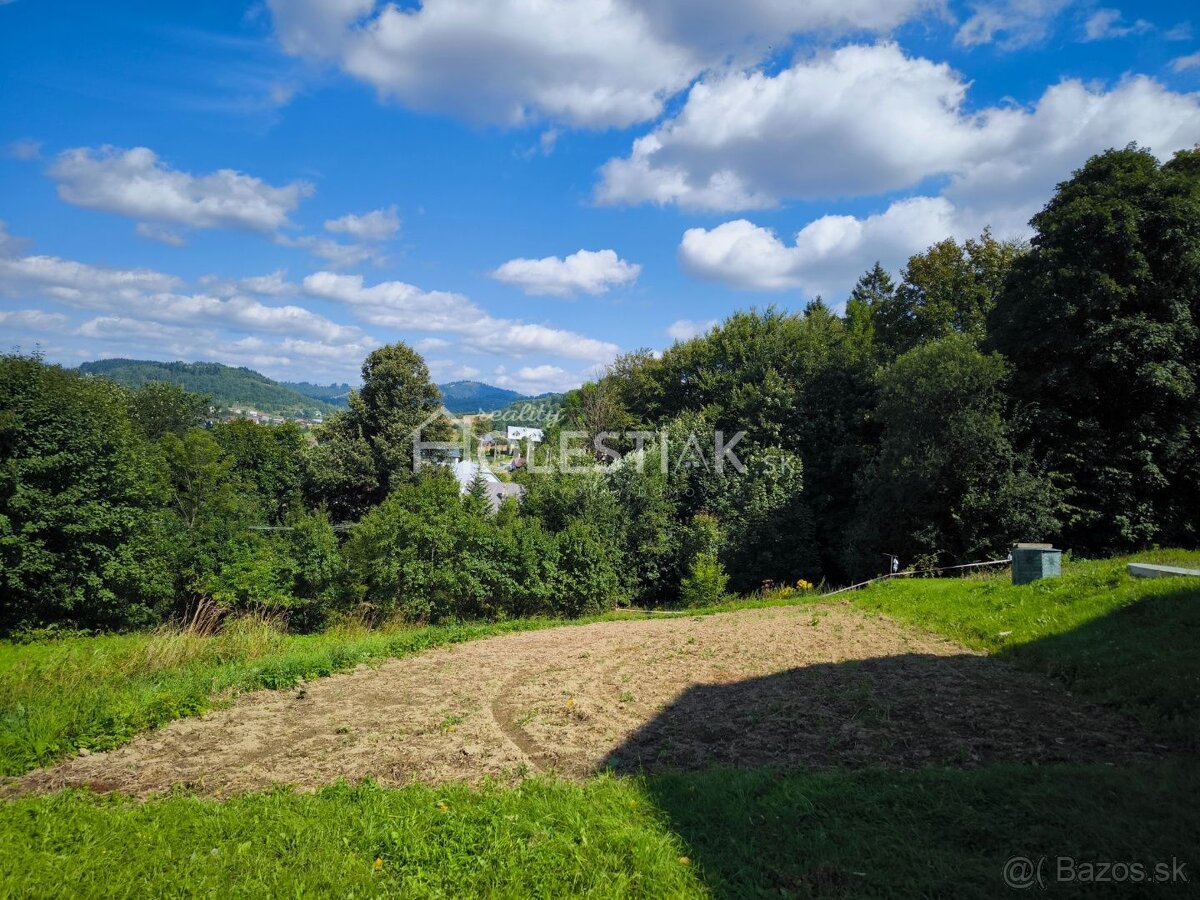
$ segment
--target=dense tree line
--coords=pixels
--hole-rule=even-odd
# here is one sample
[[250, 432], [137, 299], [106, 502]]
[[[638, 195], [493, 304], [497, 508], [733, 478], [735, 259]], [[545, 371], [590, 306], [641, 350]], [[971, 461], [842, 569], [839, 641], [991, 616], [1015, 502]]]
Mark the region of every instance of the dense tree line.
[[[772, 582], [840, 580], [880, 571], [888, 553], [914, 564], [944, 564], [999, 555], [1015, 540], [1052, 540], [1079, 552], [1103, 553], [1156, 544], [1196, 545], [1200, 478], [1200, 151], [1182, 152], [1165, 165], [1134, 146], [1095, 157], [1063, 184], [1034, 222], [1029, 245], [1000, 242], [987, 232], [965, 243], [945, 240], [912, 257], [896, 282], [878, 263], [861, 277], [839, 315], [819, 298], [796, 314], [773, 308], [736, 313], [708, 333], [657, 354], [642, 350], [622, 356], [596, 381], [570, 393], [522, 481], [527, 494], [494, 512], [478, 484], [463, 496], [444, 466], [413, 471], [413, 428], [430, 441], [451, 436], [423, 359], [403, 343], [380, 348], [363, 362], [363, 385], [310, 441], [297, 427], [235, 422], [199, 427], [207, 399], [161, 383], [130, 390], [16, 354], [0, 360], [0, 629], [53, 623], [108, 628], [149, 626], [204, 600], [228, 608], [284, 611], [296, 627], [315, 627], [345, 613], [428, 619], [587, 614], [620, 603], [702, 603]], [[740, 466], [722, 465], [717, 433], [733, 439]]]

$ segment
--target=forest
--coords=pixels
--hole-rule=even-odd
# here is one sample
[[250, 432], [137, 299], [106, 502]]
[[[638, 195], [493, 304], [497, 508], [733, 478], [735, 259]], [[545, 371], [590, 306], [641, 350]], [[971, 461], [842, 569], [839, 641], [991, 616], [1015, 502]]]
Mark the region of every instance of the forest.
[[[949, 238], [912, 257], [896, 280], [878, 264], [865, 270], [840, 313], [819, 297], [797, 312], [772, 307], [735, 313], [707, 333], [657, 354], [646, 349], [619, 356], [599, 379], [567, 394], [563, 419], [547, 429], [542, 471], [517, 474], [526, 494], [494, 511], [474, 486], [464, 497], [444, 466], [412, 471], [413, 429], [435, 416], [443, 401], [420, 355], [402, 343], [376, 349], [362, 364], [362, 384], [309, 443], [297, 427], [236, 421], [200, 426], [210, 398], [158, 382], [131, 389], [12, 352], [0, 361], [0, 629], [9, 634], [59, 628], [126, 630], [156, 625], [210, 603], [221, 610], [278, 612], [294, 630], [316, 629], [344, 616], [424, 622], [586, 615], [617, 606], [702, 605], [725, 595], [847, 581], [879, 572], [893, 553], [908, 567], [1001, 557], [1014, 540], [1045, 540], [1083, 556], [1200, 544], [1200, 150], [1183, 151], [1166, 163], [1133, 146], [1096, 155], [1061, 185], [1033, 221], [1029, 244], [998, 241], [988, 232], [961, 243]], [[561, 432], [583, 432], [583, 453], [605, 432], [664, 434], [617, 463], [605, 458], [583, 473], [557, 466]], [[692, 437], [745, 432], [737, 450], [746, 471], [691, 464]]]

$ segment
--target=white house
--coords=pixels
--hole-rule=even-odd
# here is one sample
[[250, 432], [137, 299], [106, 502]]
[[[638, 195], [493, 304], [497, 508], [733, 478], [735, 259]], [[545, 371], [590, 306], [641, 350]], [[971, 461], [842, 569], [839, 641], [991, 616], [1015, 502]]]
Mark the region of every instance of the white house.
[[518, 443], [527, 439], [535, 443], [541, 443], [544, 439], [544, 434], [542, 429], [509, 425], [507, 428], [507, 438], [510, 443]]

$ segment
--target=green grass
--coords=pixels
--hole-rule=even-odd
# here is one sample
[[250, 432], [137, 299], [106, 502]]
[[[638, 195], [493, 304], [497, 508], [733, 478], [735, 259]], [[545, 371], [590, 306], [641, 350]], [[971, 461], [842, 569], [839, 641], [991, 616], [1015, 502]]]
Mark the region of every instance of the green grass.
[[[1197, 878], [1194, 835], [1200, 832], [1200, 809], [1185, 800], [1200, 791], [1197, 767], [1166, 763], [1150, 767], [1118, 770], [1103, 766], [1001, 767], [971, 771], [933, 769], [906, 773], [871, 771], [779, 775], [758, 771], [719, 771], [627, 779], [603, 776], [578, 785], [538, 778], [515, 788], [333, 786], [312, 795], [278, 791], [215, 801], [176, 794], [143, 803], [76, 792], [24, 798], [0, 805], [0, 888], [7, 896], [110, 896], [114, 895], [512, 897], [995, 897], [1007, 892], [1001, 875], [1005, 859], [1018, 855], [1053, 858], [1153, 863], [1182, 859]], [[1121, 885], [1108, 896], [1184, 896], [1195, 884]]]
[[[1008, 894], [1000, 870], [1009, 856], [1046, 857], [1048, 894], [1163, 897], [1189, 895], [1200, 875], [1193, 836], [1200, 833], [1200, 769], [1193, 751], [1142, 766], [997, 766], [973, 770], [857, 771], [780, 774], [758, 770], [675, 773], [634, 779], [605, 775], [577, 784], [538, 778], [514, 788], [334, 786], [313, 794], [273, 791], [219, 801], [180, 794], [140, 802], [73, 791], [0, 802], [0, 896], [210, 895], [720, 897], [990, 897]], [[248, 621], [210, 638], [175, 633], [64, 639], [26, 646], [0, 645], [0, 759], [15, 772], [62, 755], [75, 746], [105, 747], [152, 725], [220, 703], [241, 689], [274, 687], [451, 642], [558, 623], [543, 621], [371, 631], [349, 629], [292, 637]], [[1131, 580], [1120, 561], [1067, 561], [1062, 578], [1015, 588], [1003, 577], [893, 581], [849, 596], [848, 601], [1062, 679], [1078, 694], [1138, 715], [1155, 731], [1197, 747], [1200, 730], [1200, 580]], [[1186, 863], [1190, 883], [1071, 885], [1053, 883], [1057, 856], [1088, 862]], [[1136, 558], [1199, 567], [1200, 553], [1142, 553]], [[776, 604], [759, 599], [686, 614]]]
[[152, 633], [63, 638], [33, 644], [0, 643], [0, 774], [15, 775], [54, 761], [78, 749], [106, 750], [145, 730], [181, 717], [199, 714], [246, 690], [286, 687], [376, 661], [477, 638], [562, 624], [558, 621], [533, 619], [494, 623], [380, 629], [338, 628], [312, 635], [287, 635], [258, 620], [241, 620], [210, 637], [170, 629]]
[[1137, 579], [1127, 575], [1126, 564], [1134, 559], [1200, 569], [1199, 552], [1157, 551], [1112, 560], [1064, 562], [1062, 577], [1014, 587], [1006, 575], [983, 578], [891, 580], [851, 595], [857, 605], [1010, 660], [1018, 666], [1055, 677], [1087, 699], [1119, 707], [1165, 737], [1200, 748], [1200, 668], [1195, 651], [1200, 644], [1200, 578]]
[[107, 897], [116, 895], [301, 896], [371, 897], [397, 894], [410, 897], [521, 896], [685, 897], [702, 893], [693, 869], [680, 861], [684, 847], [637, 784], [604, 777], [580, 786], [533, 780], [514, 789], [412, 786], [388, 791], [373, 785], [335, 786], [310, 795], [281, 791], [237, 797], [221, 802], [176, 795], [142, 803], [73, 792], [13, 801], [0, 806], [0, 888], [5, 896]]

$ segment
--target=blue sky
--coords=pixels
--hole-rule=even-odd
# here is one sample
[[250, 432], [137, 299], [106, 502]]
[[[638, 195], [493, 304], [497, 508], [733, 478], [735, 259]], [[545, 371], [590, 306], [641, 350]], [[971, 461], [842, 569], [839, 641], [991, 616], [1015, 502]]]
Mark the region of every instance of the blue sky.
[[1200, 18], [1184, 3], [1108, 4], [1038, 0], [963, 3], [922, 0], [642, 0], [430, 0], [389, 5], [366, 0], [174, 3], [0, 2], [0, 341], [69, 364], [111, 356], [221, 361], [293, 380], [352, 380], [370, 347], [401, 338], [421, 348], [436, 379], [474, 378], [532, 393], [575, 386], [623, 350], [664, 347], [739, 308], [773, 303], [796, 309], [817, 293], [839, 306], [856, 276], [878, 259], [897, 272], [908, 255], [947, 235], [966, 238], [986, 226], [1018, 238], [1054, 186], [1095, 151], [1136, 141], [1163, 156], [1200, 142]]

